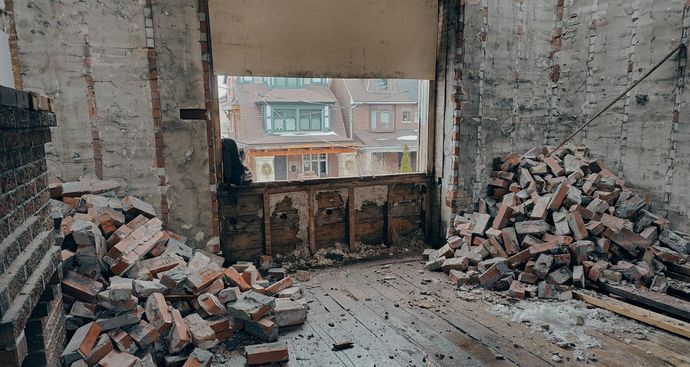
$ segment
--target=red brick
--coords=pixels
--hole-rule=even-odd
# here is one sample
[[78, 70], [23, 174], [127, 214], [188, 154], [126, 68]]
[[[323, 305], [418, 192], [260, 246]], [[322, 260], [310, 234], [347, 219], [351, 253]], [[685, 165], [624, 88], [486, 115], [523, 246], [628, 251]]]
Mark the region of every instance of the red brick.
[[242, 292], [247, 291], [251, 289], [251, 287], [241, 276], [234, 267], [229, 267], [224, 269], [223, 273], [226, 279], [231, 285], [239, 287]]
[[552, 156], [548, 156], [550, 157], [545, 157], [543, 160], [554, 175], [558, 177], [558, 176], [562, 176], [565, 172], [565, 171], [558, 161]]
[[523, 283], [514, 280], [511, 284], [509, 290], [509, 295], [514, 298], [521, 299], [525, 298], [525, 293], [526, 289]]
[[78, 273], [69, 270], [65, 270], [62, 282], [62, 289], [64, 293], [86, 302], [95, 302], [97, 295], [103, 288], [103, 284], [93, 280]]
[[177, 353], [186, 347], [191, 341], [190, 337], [189, 330], [184, 320], [181, 315], [179, 310], [173, 308], [172, 311], [173, 325], [170, 333], [167, 339], [168, 345], [168, 349], [170, 353]]
[[560, 247], [560, 244], [558, 240], [554, 240], [554, 241], [545, 242], [540, 244], [531, 246], [528, 248], [530, 252], [531, 256], [533, 256], [551, 251], [553, 249]]
[[286, 277], [277, 282], [273, 283], [273, 284], [266, 288], [266, 294], [271, 296], [277, 294], [281, 291], [292, 286], [293, 282], [292, 278], [290, 277]]
[[113, 350], [105, 356], [99, 363], [99, 367], [132, 367], [136, 366], [139, 360], [136, 356], [126, 353], [120, 352], [116, 350]]
[[567, 219], [569, 225], [573, 233], [574, 240], [578, 240], [587, 239], [588, 233], [581, 215], [578, 211], [568, 214]]
[[506, 203], [502, 203], [500, 207], [499, 211], [495, 218], [492, 224], [492, 228], [499, 230], [503, 229], [510, 223], [510, 219], [513, 213], [513, 209]]
[[222, 303], [218, 299], [216, 296], [210, 293], [203, 293], [196, 298], [200, 306], [204, 311], [210, 315], [219, 316], [227, 316], [227, 311]]
[[111, 341], [107, 334], [101, 334], [96, 344], [92, 349], [91, 354], [84, 359], [88, 366], [92, 366], [105, 357], [109, 353], [113, 350], [113, 346]]
[[69, 364], [75, 360], [84, 358], [90, 355], [99, 335], [101, 334], [101, 329], [96, 322], [91, 322], [77, 329], [69, 342], [65, 348], [62, 354], [64, 361]]
[[551, 198], [549, 205], [549, 209], [558, 210], [561, 206], [568, 193], [569, 185], [567, 182], [563, 182], [556, 190]]
[[164, 296], [160, 293], [154, 291], [147, 299], [145, 309], [147, 319], [160, 334], [165, 335], [172, 325], [172, 316]]
[[271, 363], [289, 361], [289, 355], [287, 343], [283, 341], [284, 342], [279, 342], [246, 346], [245, 351], [247, 359], [247, 364], [252, 365], [259, 365]]
[[519, 252], [520, 248], [518, 238], [514, 228], [511, 227], [501, 229], [501, 237], [506, 251], [509, 255], [513, 255]]

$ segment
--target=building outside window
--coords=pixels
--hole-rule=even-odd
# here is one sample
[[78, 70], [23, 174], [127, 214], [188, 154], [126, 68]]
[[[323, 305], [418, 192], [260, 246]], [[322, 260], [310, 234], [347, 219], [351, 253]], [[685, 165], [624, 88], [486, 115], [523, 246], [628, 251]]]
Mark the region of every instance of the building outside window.
[[303, 156], [303, 172], [306, 177], [328, 177], [328, 169], [327, 154], [307, 154]]
[[402, 122], [405, 123], [410, 123], [411, 121], [411, 112], [409, 111], [403, 111], [402, 114]]

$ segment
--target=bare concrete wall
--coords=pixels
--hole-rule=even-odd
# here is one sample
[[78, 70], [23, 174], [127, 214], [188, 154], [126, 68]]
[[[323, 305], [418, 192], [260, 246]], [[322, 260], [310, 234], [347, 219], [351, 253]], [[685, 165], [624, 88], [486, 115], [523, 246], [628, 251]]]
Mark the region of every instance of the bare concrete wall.
[[25, 90], [40, 91], [56, 99], [58, 127], [52, 129], [52, 144], [47, 147], [47, 159], [51, 176], [71, 180], [86, 175], [118, 180], [126, 192], [133, 194], [151, 203], [160, 215], [169, 216], [169, 227], [201, 243], [212, 235], [211, 192], [209, 174], [209, 141], [204, 121], [184, 121], [179, 119], [179, 108], [205, 108], [204, 80], [200, 42], [201, 38], [198, 2], [175, 0], [157, 1], [150, 12], [146, 1], [111, 0], [106, 2], [90, 0], [71, 0], [59, 1], [14, 1], [15, 17]]
[[[683, 0], [557, 0], [545, 2], [475, 0], [464, 3], [464, 55], [462, 84], [466, 98], [460, 135], [460, 191], [477, 199], [483, 194], [493, 157], [511, 151], [524, 152], [529, 148], [546, 144], [555, 145], [646, 72], [682, 40], [686, 44], [690, 24], [689, 3]], [[690, 184], [690, 93], [683, 91], [688, 84], [688, 78], [678, 77], [678, 70], [688, 64], [676, 55], [575, 139], [575, 144], [586, 144], [594, 155], [603, 157], [612, 170], [623, 176], [631, 187], [651, 194], [655, 210], [668, 216], [679, 229], [690, 230], [690, 199], [688, 188]]]

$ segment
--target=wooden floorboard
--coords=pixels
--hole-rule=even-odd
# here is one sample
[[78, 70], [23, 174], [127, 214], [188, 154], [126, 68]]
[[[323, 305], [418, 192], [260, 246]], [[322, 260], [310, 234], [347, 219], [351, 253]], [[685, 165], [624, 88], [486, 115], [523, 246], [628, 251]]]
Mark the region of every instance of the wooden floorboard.
[[[519, 332], [520, 329], [524, 330], [524, 325], [507, 323], [485, 311], [490, 305], [481, 308], [477, 303], [466, 302], [453, 296], [452, 288], [449, 284], [440, 282], [421, 286], [421, 280], [428, 277], [445, 281], [446, 275], [439, 273], [426, 273], [422, 275], [417, 272], [403, 271], [395, 267], [391, 267], [390, 271], [406, 280], [411, 287], [438, 292], [436, 295], [453, 301], [444, 304], [456, 311], [446, 313], [451, 314], [461, 314], [468, 318], [472, 318], [498, 335], [503, 335], [519, 345], [532, 354], [539, 356], [544, 360], [548, 360], [553, 353], [559, 352], [559, 348], [552, 344], [532, 334], [528, 337], [525, 332]], [[596, 354], [598, 358], [597, 364], [607, 366], [667, 366], [662, 355], [653, 351], [649, 354], [624, 342], [620, 339], [610, 337], [594, 330], [589, 330], [588, 334], [603, 343], [601, 348], [592, 348], [592, 352]], [[517, 360], [518, 365], [533, 365], [524, 360]], [[560, 350], [561, 355], [570, 355], [569, 351]], [[517, 326], [518, 332], [514, 334]], [[488, 337], [493, 339], [489, 333]], [[406, 290], [410, 288], [402, 288]]]
[[[657, 329], [648, 330], [643, 339], [636, 338], [635, 329], [628, 332], [601, 332], [587, 328], [587, 334], [597, 339], [602, 346], [586, 350], [587, 354], [595, 354], [599, 360], [575, 361], [572, 351], [562, 349], [546, 339], [542, 333], [522, 324], [491, 314], [488, 310], [492, 304], [483, 300], [471, 301], [459, 297], [444, 273], [420, 272], [424, 264], [417, 259], [384, 259], [376, 261], [313, 271], [311, 281], [303, 284], [304, 298], [309, 300], [309, 317], [304, 325], [281, 331], [280, 340], [286, 340], [290, 348], [290, 366], [344, 366], [349, 367], [382, 366], [400, 367], [407, 366], [440, 367], [471, 366], [524, 367], [543, 366], [690, 366], [690, 341]], [[332, 343], [344, 338], [354, 341], [354, 348], [341, 351], [331, 351]], [[231, 356], [226, 365], [239, 365], [243, 357]], [[550, 359], [557, 352], [566, 359], [560, 364]], [[424, 278], [434, 279], [433, 283], [421, 284]], [[505, 359], [497, 359], [496, 354], [502, 354]]]
[[[459, 331], [467, 335], [481, 344], [492, 347], [496, 352], [501, 354], [507, 359], [519, 366], [527, 365], [532, 366], [552, 366], [550, 359], [552, 354], [544, 355], [536, 354], [520, 345], [523, 341], [518, 338], [512, 338], [506, 337], [505, 332], [509, 325], [503, 321], [497, 331], [492, 329], [466, 314], [461, 313], [461, 309], [455, 307], [454, 302], [458, 301], [458, 297], [449, 298], [441, 296], [437, 293], [429, 297], [436, 299], [435, 303], [439, 306], [434, 309], [424, 310], [424, 312], [431, 312], [450, 323]], [[421, 282], [424, 277], [446, 277], [441, 274], [421, 274], [417, 271], [419, 267], [412, 266], [402, 270], [394, 266], [389, 269], [392, 274], [396, 274], [401, 281], [387, 281], [392, 287], [403, 293], [410, 293], [423, 291], [432, 292], [438, 292], [436, 285], [441, 286], [440, 290], [452, 290], [452, 286], [448, 282], [433, 284], [422, 285]], [[481, 304], [475, 303], [470, 307], [486, 307]]]
[[[409, 312], [403, 307], [395, 307], [396, 300], [388, 298], [377, 290], [358, 279], [355, 284], [347, 288], [352, 293], [360, 293], [359, 299], [362, 306], [362, 312], [378, 315], [384, 319], [386, 324], [386, 328], [397, 335], [402, 336], [408, 346], [401, 347], [402, 351], [406, 349], [418, 366], [420, 362], [431, 361], [442, 366], [455, 366], [460, 361], [471, 361], [470, 356], [466, 351], [439, 334], [438, 330], [448, 330], [450, 325], [442, 325], [441, 328], [428, 322]], [[422, 350], [419, 354], [410, 353], [416, 349]], [[480, 362], [471, 365], [481, 366]], [[389, 319], [385, 320], [386, 315]]]

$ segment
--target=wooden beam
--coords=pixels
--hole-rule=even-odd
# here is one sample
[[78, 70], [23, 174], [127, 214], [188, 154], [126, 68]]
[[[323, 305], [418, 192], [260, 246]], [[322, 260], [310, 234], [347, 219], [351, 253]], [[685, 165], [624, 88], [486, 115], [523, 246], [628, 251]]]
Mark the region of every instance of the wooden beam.
[[690, 301], [690, 291], [678, 286], [672, 285], [670, 285], [667, 290], [666, 293], [674, 297], [688, 301]]
[[388, 246], [394, 246], [393, 229], [393, 199], [392, 192], [395, 185], [388, 185], [387, 190], [386, 216], [385, 225], [386, 233], [385, 240], [386, 238], [385, 244]]
[[690, 277], [690, 266], [685, 264], [683, 265], [676, 264], [670, 263], [665, 263], [666, 266], [669, 271], [684, 275]]
[[674, 272], [667, 269], [668, 270], [663, 273], [669, 278], [671, 278], [685, 282], [690, 282], [690, 276], [683, 274]]
[[613, 312], [639, 321], [690, 339], [690, 324], [683, 321], [679, 320], [620, 301], [609, 297], [597, 294], [591, 295], [577, 291], [573, 291], [573, 297], [587, 303]]
[[263, 199], [263, 215], [264, 227], [263, 225], [264, 233], [264, 251], [265, 255], [272, 256], [271, 228], [270, 221], [271, 221], [270, 204], [270, 196], [267, 192], [262, 195]]
[[420, 189], [423, 190], [421, 194], [422, 200], [422, 209], [424, 212], [424, 238], [427, 243], [431, 243], [431, 205], [430, 200], [429, 185], [420, 185]]
[[660, 311], [685, 320], [690, 322], [690, 303], [681, 300], [663, 293], [654, 292], [642, 287], [630, 288], [603, 283], [600, 286], [601, 289], [607, 292], [637, 303], [654, 308]]
[[350, 251], [356, 251], [356, 220], [355, 197], [354, 188], [349, 186], [348, 191], [348, 236]]
[[229, 187], [224, 184], [219, 186], [218, 195], [220, 197], [232, 195], [251, 194], [276, 193], [297, 192], [303, 192], [308, 189], [319, 191], [335, 190], [344, 188], [355, 187], [382, 186], [396, 184], [408, 184], [413, 183], [417, 184], [426, 183], [430, 183], [431, 177], [427, 176], [423, 173], [409, 173], [407, 174], [398, 174], [375, 176], [345, 177], [339, 178], [324, 178], [295, 181], [280, 181], [252, 183], [251, 185], [243, 187], [235, 186]]
[[280, 148], [272, 149], [250, 150], [246, 151], [246, 156], [250, 158], [268, 156], [282, 156], [293, 155], [316, 154], [332, 154], [358, 152], [357, 149], [353, 147], [315, 147], [313, 148]]
[[308, 191], [308, 235], [309, 247], [311, 255], [313, 255], [316, 253], [315, 230], [315, 219], [316, 215], [315, 200], [315, 195], [314, 190], [310, 189]]

